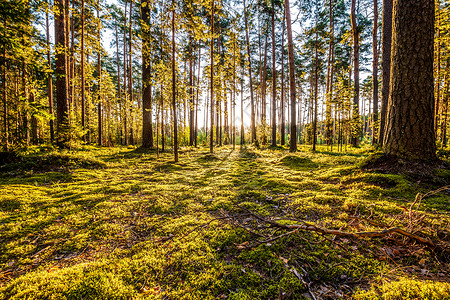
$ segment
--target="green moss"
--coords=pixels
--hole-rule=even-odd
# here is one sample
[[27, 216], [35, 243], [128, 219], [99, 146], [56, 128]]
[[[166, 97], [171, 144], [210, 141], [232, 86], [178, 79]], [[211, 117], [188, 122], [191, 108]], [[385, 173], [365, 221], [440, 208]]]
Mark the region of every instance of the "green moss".
[[[306, 269], [309, 277], [318, 287], [323, 283], [352, 280], [363, 282], [398, 269], [398, 265], [414, 263], [418, 258], [398, 258], [395, 265], [388, 261], [380, 261], [377, 249], [389, 246], [388, 239], [354, 241], [334, 238], [344, 249], [312, 232], [304, 231], [261, 245], [254, 243], [256, 239], [264, 239], [236, 225], [252, 229], [269, 238], [285, 232], [256, 221], [235, 205], [248, 208], [266, 217], [302, 219], [325, 227], [351, 231], [376, 229], [365, 223], [352, 222], [348, 216], [355, 215], [401, 226], [405, 226], [402, 207], [413, 201], [417, 192], [425, 192], [431, 189], [401, 175], [378, 174], [362, 171], [355, 166], [369, 154], [369, 149], [352, 149], [348, 152], [334, 153], [321, 146], [313, 153], [301, 145], [302, 152], [293, 155], [282, 149], [260, 150], [249, 147], [242, 151], [232, 151], [230, 147], [217, 148], [213, 158], [206, 149], [180, 149], [180, 163], [173, 163], [172, 153], [161, 153], [157, 158], [155, 152], [132, 147], [102, 148], [88, 147], [70, 152], [51, 152], [53, 157], [38, 149], [20, 154], [19, 169], [27, 165], [36, 156], [40, 162], [59, 158], [64, 169], [42, 169], [27, 173], [5, 172], [0, 179], [0, 273], [5, 274], [0, 289], [0, 298], [57, 299], [133, 298], [160, 299], [277, 299], [280, 291], [292, 292], [291, 299], [301, 299], [306, 289], [290, 269]], [[449, 221], [447, 194], [441, 193], [423, 200], [420, 209], [434, 209], [433, 214], [427, 212], [426, 225], [445, 229]], [[440, 272], [446, 265], [437, 265], [431, 251], [422, 254], [430, 265], [430, 272]], [[238, 216], [235, 222], [223, 216]], [[280, 220], [289, 224], [297, 223], [291, 220]], [[433, 234], [428, 226], [426, 234]]]
[[386, 299], [391, 300], [414, 299], [435, 300], [439, 299], [441, 300], [450, 299], [450, 283], [444, 282], [422, 281], [407, 278], [403, 278], [398, 281], [386, 282], [382, 284], [378, 284], [370, 289], [369, 291], [359, 291], [354, 294], [354, 299]]

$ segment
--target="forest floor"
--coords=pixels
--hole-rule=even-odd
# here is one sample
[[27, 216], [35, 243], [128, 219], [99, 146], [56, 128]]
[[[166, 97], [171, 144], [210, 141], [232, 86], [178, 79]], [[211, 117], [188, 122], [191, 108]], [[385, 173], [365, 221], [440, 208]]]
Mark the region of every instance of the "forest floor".
[[[174, 163], [170, 152], [161, 154], [132, 147], [99, 148], [87, 147], [79, 150], [58, 152], [43, 149], [18, 157], [7, 158], [0, 162], [0, 299], [337, 299], [341, 298], [372, 299], [450, 299], [450, 191], [446, 190], [422, 197], [426, 193], [450, 184], [450, 169], [437, 169], [427, 175], [404, 172], [400, 174], [385, 174], [381, 171], [368, 171], [361, 168], [371, 153], [370, 148], [350, 149], [344, 153], [330, 152], [324, 147], [314, 154], [306, 148], [293, 155], [282, 149], [235, 149], [228, 146], [217, 149], [213, 156], [205, 149], [182, 148], [179, 163]], [[378, 231], [392, 227], [398, 227], [433, 242], [433, 247], [396, 233], [378, 237], [355, 238], [317, 232], [306, 229], [288, 230], [281, 226], [294, 224], [352, 232]]]

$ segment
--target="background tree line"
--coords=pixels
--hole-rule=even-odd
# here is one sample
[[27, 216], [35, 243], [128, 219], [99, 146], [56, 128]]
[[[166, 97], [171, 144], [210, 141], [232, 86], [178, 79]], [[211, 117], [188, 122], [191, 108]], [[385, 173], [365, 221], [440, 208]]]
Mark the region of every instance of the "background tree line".
[[[178, 146], [209, 146], [212, 153], [216, 146], [250, 143], [275, 146], [289, 144], [291, 151], [296, 151], [297, 144], [324, 145], [342, 151], [346, 146], [367, 143], [382, 145], [385, 153], [413, 158], [428, 159], [435, 157], [435, 148], [448, 146], [448, 106], [450, 90], [450, 2], [446, 0], [429, 1], [417, 0], [405, 4], [403, 0], [390, 1], [346, 0], [309, 0], [297, 2], [274, 0], [235, 1], [231, 0], [121, 0], [114, 4], [104, 0], [8, 0], [1, 2], [0, 45], [2, 108], [1, 139], [4, 150], [31, 144], [54, 143], [62, 147], [74, 146], [78, 143], [96, 143], [100, 145], [140, 145], [160, 151], [174, 150], [176, 161]], [[427, 44], [418, 44], [408, 38], [409, 28], [416, 28]], [[420, 5], [429, 6], [433, 5], [426, 18], [413, 19]], [[408, 106], [402, 111], [391, 110], [396, 102]], [[432, 145], [427, 153], [413, 150], [419, 146]], [[402, 24], [401, 14], [412, 18], [409, 25]], [[410, 78], [411, 86], [404, 86], [401, 77]], [[413, 52], [400, 53], [402, 43]], [[416, 61], [429, 61], [426, 55], [431, 55], [431, 66]], [[417, 144], [410, 144], [411, 136], [418, 138]], [[419, 96], [427, 102], [415, 101]], [[392, 67], [396, 75], [390, 77]]]

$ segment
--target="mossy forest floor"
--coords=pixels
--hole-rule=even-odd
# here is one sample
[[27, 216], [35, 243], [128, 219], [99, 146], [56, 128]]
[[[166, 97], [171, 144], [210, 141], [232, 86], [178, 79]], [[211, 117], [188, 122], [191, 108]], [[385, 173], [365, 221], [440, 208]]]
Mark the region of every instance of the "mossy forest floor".
[[[305, 148], [294, 155], [283, 149], [242, 149], [228, 147], [219, 148], [213, 156], [205, 149], [182, 149], [179, 163], [173, 163], [172, 153], [160, 153], [129, 147], [103, 148], [87, 147], [79, 150], [58, 152], [39, 151], [3, 163], [0, 170], [0, 299], [338, 299], [343, 298], [368, 299], [450, 299], [450, 214], [450, 194], [446, 190], [424, 198], [410, 215], [410, 208], [418, 192], [423, 194], [449, 184], [450, 170], [435, 170], [433, 175], [418, 177], [413, 174], [385, 174], [365, 171], [359, 167], [370, 153], [370, 149], [355, 149], [345, 153], [329, 152], [324, 147], [314, 154]], [[328, 228], [351, 232], [381, 230], [388, 227], [399, 227], [435, 241], [437, 248], [433, 249], [397, 234], [379, 238], [353, 239], [330, 235], [325, 236], [311, 231], [300, 231], [269, 242], [257, 242], [286, 233], [252, 217], [247, 210], [284, 224], [298, 224], [298, 220]]]

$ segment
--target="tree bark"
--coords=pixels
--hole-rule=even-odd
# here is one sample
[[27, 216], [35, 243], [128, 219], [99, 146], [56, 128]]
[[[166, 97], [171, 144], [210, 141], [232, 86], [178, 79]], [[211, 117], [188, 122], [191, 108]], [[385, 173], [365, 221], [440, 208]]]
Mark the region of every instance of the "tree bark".
[[281, 52], [282, 50], [281, 57], [281, 99], [280, 103], [281, 115], [281, 126], [280, 130], [281, 138], [280, 144], [285, 146], [285, 131], [286, 127], [285, 122], [285, 100], [284, 93], [285, 89], [284, 80], [284, 53], [285, 51], [284, 47], [285, 35], [285, 14], [283, 10], [283, 22], [282, 37]]
[[98, 114], [97, 112], [98, 118], [98, 140], [97, 142], [99, 146], [102, 146], [103, 137], [102, 132], [102, 113], [101, 90], [101, 37], [101, 22], [99, 14], [101, 8], [100, 5], [100, 1], [98, 0], [97, 3], [97, 20], [98, 24], [97, 33], [98, 42], [97, 57], [97, 92], [97, 96]]
[[297, 152], [297, 139], [296, 116], [296, 94], [295, 71], [295, 67], [294, 54], [292, 33], [289, 0], [285, 0], [285, 10], [287, 27], [288, 45], [289, 70], [290, 90], [291, 109], [290, 140], [290, 152]]
[[211, 103], [210, 107], [211, 111], [210, 130], [210, 153], [212, 154], [214, 151], [214, 96], [214, 3], [215, 5], [214, 0], [212, 0], [211, 21], [211, 36], [210, 57], [211, 61], [210, 72], [210, 99]]
[[55, 16], [55, 47], [56, 51], [55, 60], [56, 91], [57, 111], [57, 145], [60, 147], [65, 147], [68, 140], [67, 136], [68, 126], [68, 110], [67, 99], [66, 66], [65, 20], [64, 13], [64, 0], [55, 0], [56, 7]]
[[7, 80], [7, 72], [6, 51], [6, 47], [4, 47], [3, 49], [2, 76], [2, 83], [3, 105], [3, 116], [4, 138], [4, 144], [3, 146], [5, 151], [8, 151], [9, 137], [8, 119], [7, 88], [6, 82]]
[[276, 43], [275, 36], [275, 11], [274, 0], [272, 0], [272, 10], [271, 14], [272, 20], [272, 125], [272, 146], [276, 147], [277, 143], [277, 138], [276, 134], [277, 130], [276, 119], [276, 111], [277, 113], [276, 104], [277, 87], [276, 82], [277, 78], [276, 77], [276, 66], [275, 59], [276, 61], [275, 48]]
[[[50, 140], [53, 144], [54, 138], [54, 131], [53, 108], [53, 85], [52, 74], [48, 74], [47, 85], [47, 91], [49, 110], [50, 117], [49, 124], [50, 136]], [[46, 40], [48, 49], [47, 52], [47, 60], [49, 69], [51, 70], [51, 50], [50, 37], [49, 14], [50, 4], [46, 4], [48, 5], [46, 9]]]
[[250, 45], [249, 34], [248, 26], [247, 15], [246, 1], [244, 0], [244, 18], [246, 37], [246, 44], [248, 57], [249, 67], [248, 65], [249, 77], [250, 92], [251, 110], [251, 141], [253, 144], [256, 140], [256, 134], [255, 113], [255, 108], [254, 99], [252, 74], [251, 59]]
[[395, 0], [393, 10], [393, 23], [391, 71], [389, 99], [386, 128], [383, 145], [383, 153], [406, 159], [415, 160], [436, 160], [436, 151], [434, 127], [434, 96], [433, 63], [434, 29], [434, 2], [427, 0]]
[[175, 55], [175, 50], [176, 52], [175, 45], [176, 47], [175, 40], [175, 4], [174, 0], [172, 0], [172, 100], [173, 122], [173, 139], [174, 157], [174, 161], [178, 163], [178, 136], [176, 104], [176, 85], [175, 60], [176, 62]]
[[332, 0], [329, 0], [329, 17], [330, 25], [329, 29], [330, 31], [329, 36], [330, 34], [328, 57], [327, 75], [326, 90], [326, 106], [325, 119], [326, 125], [325, 132], [326, 142], [328, 146], [332, 146], [332, 127], [333, 123], [332, 118], [332, 79], [333, 63], [332, 56], [334, 45], [334, 30], [333, 9], [333, 5]]
[[[352, 117], [355, 121], [359, 116], [359, 95], [360, 91], [359, 76], [359, 33], [357, 21], [356, 10], [356, 0], [352, 0], [351, 7], [351, 22], [352, 26], [353, 46], [353, 52], [354, 74], [354, 94], [352, 114]], [[352, 128], [352, 145], [357, 147], [359, 138], [359, 128], [357, 128], [355, 133], [355, 128]]]
[[142, 134], [143, 142], [142, 146], [145, 148], [153, 148], [153, 139], [152, 116], [152, 94], [151, 61], [151, 49], [150, 22], [150, 2], [147, 0], [142, 0], [141, 11], [142, 23], [142, 29], [141, 27], [142, 35], [142, 79], [143, 93], [142, 91], [143, 99], [143, 129]]
[[377, 38], [378, 32], [378, 1], [374, 0], [374, 10], [373, 33], [373, 76], [372, 74], [373, 80], [373, 109], [372, 124], [374, 124], [372, 134], [372, 145], [378, 144], [378, 130], [377, 126], [378, 120], [378, 36]]
[[382, 88], [381, 109], [380, 118], [379, 137], [379, 141], [380, 145], [383, 145], [386, 123], [390, 85], [391, 54], [392, 36], [392, 18], [393, 0], [383, 0], [382, 41]]
[[130, 136], [129, 141], [131, 145], [134, 145], [135, 141], [134, 142], [133, 120], [133, 88], [132, 65], [132, 25], [133, 21], [132, 17], [133, 7], [133, 1], [130, 1], [129, 22], [129, 38], [128, 43], [129, 41], [128, 50], [128, 91], [130, 103], [129, 102], [130, 120], [129, 124], [130, 130]]

